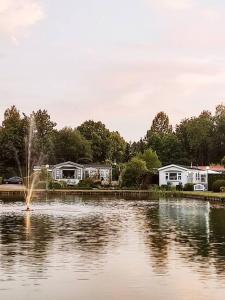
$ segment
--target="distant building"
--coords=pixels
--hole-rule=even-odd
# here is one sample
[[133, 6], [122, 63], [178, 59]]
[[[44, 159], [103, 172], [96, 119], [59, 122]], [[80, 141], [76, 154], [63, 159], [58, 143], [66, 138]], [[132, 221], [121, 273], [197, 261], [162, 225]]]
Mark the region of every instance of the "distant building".
[[[79, 183], [79, 181], [84, 179], [91, 178], [94, 180], [99, 180], [105, 183], [110, 183], [112, 179], [112, 168], [110, 165], [94, 164], [79, 164], [69, 161], [68, 162], [64, 162], [56, 165], [48, 166], [47, 167], [48, 171], [51, 172], [53, 179], [59, 181], [64, 181], [68, 184], [71, 185], [75, 185]], [[35, 166], [33, 171], [39, 171], [44, 168], [46, 168], [46, 166]]]
[[189, 167], [178, 165], [172, 164], [159, 168], [159, 184], [160, 186], [167, 185], [177, 186], [178, 185], [183, 185], [183, 186], [188, 183], [194, 184], [195, 185], [199, 184], [204, 185], [205, 189], [209, 188], [208, 187], [208, 174], [220, 174], [222, 173], [221, 169], [220, 171], [216, 171], [212, 169], [209, 167]]

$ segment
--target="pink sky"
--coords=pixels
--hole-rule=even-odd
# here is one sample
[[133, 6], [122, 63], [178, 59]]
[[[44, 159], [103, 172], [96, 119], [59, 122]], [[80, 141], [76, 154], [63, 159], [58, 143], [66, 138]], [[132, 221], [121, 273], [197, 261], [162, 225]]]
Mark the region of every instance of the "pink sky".
[[145, 135], [156, 113], [162, 110], [168, 113], [173, 124], [188, 116], [197, 115], [204, 109], [214, 110], [216, 105], [224, 101], [225, 89], [225, 62], [224, 58], [225, 48], [225, 6], [221, 1], [159, 0], [106, 1], [100, 0], [66, 1], [54, 0], [54, 7], [52, 0], [0, 0], [0, 119], [8, 106], [14, 104], [22, 111], [29, 112], [34, 109], [46, 108], [60, 127], [67, 125], [74, 127], [86, 119], [102, 120], [112, 130], [119, 130], [127, 140], [136, 140]]

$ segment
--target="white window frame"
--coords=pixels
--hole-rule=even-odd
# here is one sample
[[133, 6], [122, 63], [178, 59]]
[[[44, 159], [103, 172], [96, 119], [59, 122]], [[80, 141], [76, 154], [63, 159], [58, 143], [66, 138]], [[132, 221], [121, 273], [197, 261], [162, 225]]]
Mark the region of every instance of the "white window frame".
[[[167, 182], [168, 181], [181, 181], [182, 179], [182, 172], [178, 172], [174, 171], [175, 172], [170, 171], [172, 172], [166, 172], [165, 177]], [[171, 177], [171, 174], [175, 175], [176, 173], [176, 178], [175, 176]]]

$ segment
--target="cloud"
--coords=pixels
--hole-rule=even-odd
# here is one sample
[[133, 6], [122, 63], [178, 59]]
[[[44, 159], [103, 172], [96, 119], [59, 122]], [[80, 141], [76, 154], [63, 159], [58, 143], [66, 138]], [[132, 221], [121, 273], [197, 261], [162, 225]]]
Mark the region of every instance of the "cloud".
[[184, 10], [192, 8], [195, 4], [193, 0], [148, 0], [149, 3], [154, 6], [161, 9], [161, 8], [164, 9], [181, 10]]
[[13, 40], [17, 40], [19, 36], [24, 33], [33, 25], [42, 19], [44, 16], [43, 8], [42, 7], [38, 0], [0, 0], [0, 33], [9, 37]]

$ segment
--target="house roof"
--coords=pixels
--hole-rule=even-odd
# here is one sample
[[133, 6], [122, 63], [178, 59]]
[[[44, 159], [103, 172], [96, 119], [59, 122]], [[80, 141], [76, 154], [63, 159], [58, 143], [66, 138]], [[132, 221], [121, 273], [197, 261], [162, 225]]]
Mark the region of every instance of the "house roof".
[[68, 165], [80, 168], [83, 168], [83, 165], [75, 163], [71, 161], [66, 161], [68, 162], [65, 162], [58, 164], [55, 165], [54, 168], [59, 168], [64, 166], [68, 166]]
[[225, 170], [224, 166], [220, 165], [211, 165], [209, 166], [198, 166], [199, 169], [204, 171], [207, 170], [208, 167], [208, 170], [218, 172], [225, 172]]
[[92, 164], [84, 164], [82, 165], [86, 168], [90, 168], [88, 167], [92, 168], [90, 167], [97, 168], [111, 168], [111, 165], [98, 164], [96, 163], [97, 164], [94, 163]]
[[160, 172], [160, 170], [164, 170], [168, 168], [175, 167], [173, 168], [181, 169], [187, 171], [195, 170], [198, 171], [207, 171], [211, 174], [222, 173], [220, 172], [225, 172], [225, 168], [223, 166], [219, 165], [214, 165], [207, 167], [209, 166], [184, 166], [175, 164], [172, 164], [165, 166], [158, 169]]
[[169, 164], [171, 165], [167, 165], [162, 167], [158, 169], [159, 171], [169, 168], [173, 167], [179, 169], [186, 170], [184, 171], [197, 170], [201, 170], [197, 167], [191, 167], [175, 164]]

